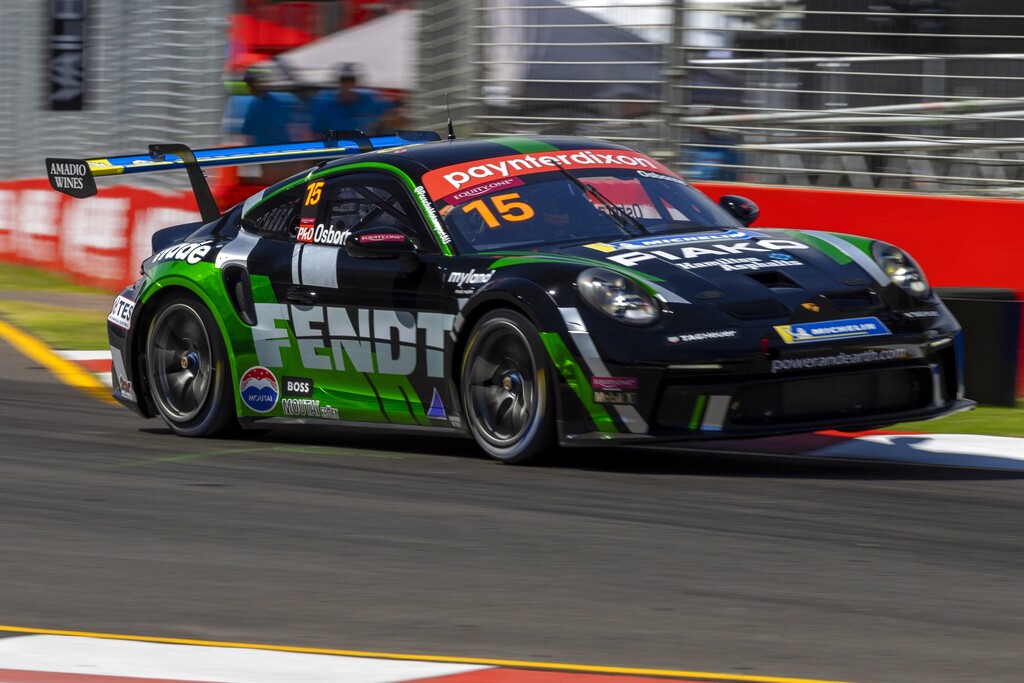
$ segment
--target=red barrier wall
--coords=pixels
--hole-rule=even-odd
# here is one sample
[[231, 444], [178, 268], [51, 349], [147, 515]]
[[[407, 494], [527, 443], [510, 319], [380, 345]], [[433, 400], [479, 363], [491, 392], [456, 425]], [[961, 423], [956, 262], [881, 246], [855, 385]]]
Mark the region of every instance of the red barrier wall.
[[140, 262], [151, 253], [150, 239], [153, 232], [163, 227], [198, 220], [199, 215], [190, 192], [165, 193], [124, 186], [104, 187], [98, 196], [83, 201], [56, 193], [46, 179], [0, 183], [0, 261], [30, 265], [66, 273], [80, 284], [116, 291], [138, 278]]

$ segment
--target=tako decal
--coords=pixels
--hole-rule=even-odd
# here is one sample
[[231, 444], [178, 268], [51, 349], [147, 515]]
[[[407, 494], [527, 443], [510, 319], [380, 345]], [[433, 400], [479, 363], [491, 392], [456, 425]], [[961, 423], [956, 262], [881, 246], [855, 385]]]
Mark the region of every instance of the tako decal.
[[[454, 320], [453, 314], [380, 309], [329, 307], [317, 306], [302, 307], [280, 304], [256, 303], [258, 325], [253, 328], [253, 338], [259, 362], [268, 367], [285, 367], [283, 352], [297, 353], [299, 362], [305, 369], [344, 371], [350, 369], [358, 372], [392, 375], [409, 375], [424, 371], [429, 377], [442, 377], [444, 373], [444, 354], [445, 340]], [[287, 330], [277, 326], [278, 321], [290, 322], [294, 337]]]
[[[762, 257], [752, 258], [751, 254], [768, 255], [775, 264], [802, 265], [800, 262], [779, 257], [791, 257], [780, 250], [806, 250], [811, 248], [800, 242], [789, 240], [761, 240], [757, 242], [738, 242], [734, 244], [709, 244], [698, 247], [672, 245], [662, 249], [635, 251], [608, 255], [608, 259], [624, 266], [630, 267], [645, 260], [660, 259], [675, 262], [687, 270], [685, 262], [702, 260], [707, 264], [721, 266], [733, 266], [744, 263], [763, 263]], [[744, 268], [730, 268], [733, 269], [757, 269], [748, 265]], [[711, 256], [715, 261], [705, 259]]]
[[158, 263], [171, 260], [184, 261], [192, 265], [199, 263], [214, 247], [210, 242], [191, 243], [178, 244], [163, 250], [152, 256], [153, 263]]
[[781, 325], [774, 328], [786, 344], [795, 344], [827, 340], [886, 335], [891, 332], [878, 318], [872, 317], [859, 318], [790, 325]]
[[244, 405], [254, 411], [261, 413], [268, 413], [276, 407], [279, 396], [279, 386], [274, 373], [265, 367], [258, 366], [248, 369], [242, 376], [239, 383], [239, 394]]
[[783, 371], [825, 368], [841, 367], [845, 366], [899, 360], [907, 358], [911, 355], [907, 349], [900, 348], [896, 349], [865, 350], [853, 353], [847, 353], [843, 352], [826, 356], [820, 356], [803, 358], [777, 359], [771, 361], [771, 373], [777, 373]]
[[107, 320], [113, 324], [126, 330], [130, 329], [130, 323], [135, 304], [136, 303], [122, 296], [118, 295], [115, 299], [113, 303], [111, 312], [108, 316]]
[[652, 169], [671, 176], [671, 171], [661, 164], [641, 153], [622, 150], [570, 150], [561, 153], [521, 154], [499, 157], [483, 161], [474, 161], [457, 164], [433, 170], [424, 175], [423, 182], [431, 198], [437, 200], [448, 196], [459, 190], [464, 190], [502, 179], [555, 170], [560, 166], [568, 170], [585, 168]]

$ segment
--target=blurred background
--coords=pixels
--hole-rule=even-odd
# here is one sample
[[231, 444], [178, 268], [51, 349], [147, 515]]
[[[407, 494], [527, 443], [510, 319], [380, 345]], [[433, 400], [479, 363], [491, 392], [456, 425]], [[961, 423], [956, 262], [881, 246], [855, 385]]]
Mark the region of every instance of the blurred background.
[[[339, 65], [354, 64], [362, 87], [375, 92], [403, 125], [443, 131], [448, 106], [461, 136], [568, 132], [617, 140], [649, 152], [691, 179], [986, 196], [1017, 196], [1024, 181], [1024, 6], [997, 0], [437, 0], [432, 2], [213, 0], [142, 3], [125, 0], [60, 0], [40, 4], [5, 0], [0, 43], [0, 180], [39, 177], [42, 156], [91, 156], [140, 151], [154, 141], [179, 141], [200, 148], [239, 143], [250, 95], [248, 72], [298, 107], [294, 135], [303, 136], [301, 111], [320, 90], [334, 87]], [[185, 188], [185, 178], [173, 174], [134, 182]]]

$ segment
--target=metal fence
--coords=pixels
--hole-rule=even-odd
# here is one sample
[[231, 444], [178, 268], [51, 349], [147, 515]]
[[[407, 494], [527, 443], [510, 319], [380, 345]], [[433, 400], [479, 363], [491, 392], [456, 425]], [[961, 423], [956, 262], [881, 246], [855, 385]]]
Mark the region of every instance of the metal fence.
[[[553, 133], [581, 134], [617, 140], [649, 152], [691, 178], [1011, 197], [1024, 192], [1024, 7], [1001, 0], [513, 0], [422, 0], [414, 5], [420, 13], [415, 104], [418, 126], [442, 131], [449, 110], [460, 136]], [[222, 72], [228, 45], [228, 20], [236, 0], [174, 0], [156, 4], [119, 0], [78, 0], [87, 10], [83, 111], [50, 111], [45, 105], [50, 72], [46, 57], [54, 5], [74, 5], [76, 0], [33, 2], [0, 1], [0, 179], [39, 176], [43, 156], [103, 154], [136, 149], [156, 140], [184, 141], [195, 147], [219, 145], [226, 96]], [[185, 181], [170, 173], [150, 182], [178, 187]]]
[[[435, 103], [444, 91], [464, 93], [472, 131], [482, 135], [573, 133], [614, 139], [649, 151], [690, 177], [779, 184], [1007, 196], [1024, 193], [1024, 7], [997, 0], [637, 0], [450, 0], [435, 5], [466, 20], [450, 24], [443, 44], [426, 38], [420, 48], [424, 68], [458, 53], [460, 68], [428, 82], [419, 100]], [[425, 26], [431, 25], [435, 3], [421, 2]]]
[[[52, 37], [52, 8], [63, 3], [0, 0], [0, 123], [0, 180], [42, 176], [44, 156], [94, 156], [145, 149], [146, 144], [158, 141], [185, 141], [198, 148], [218, 145], [225, 98], [222, 72], [227, 48], [228, 19], [234, 0], [183, 0], [155, 3], [126, 0], [92, 0], [80, 3], [86, 10], [84, 43], [83, 106], [82, 111], [52, 111], [47, 102], [51, 74], [47, 55]], [[147, 181], [154, 186], [187, 187], [187, 180], [175, 173]]]

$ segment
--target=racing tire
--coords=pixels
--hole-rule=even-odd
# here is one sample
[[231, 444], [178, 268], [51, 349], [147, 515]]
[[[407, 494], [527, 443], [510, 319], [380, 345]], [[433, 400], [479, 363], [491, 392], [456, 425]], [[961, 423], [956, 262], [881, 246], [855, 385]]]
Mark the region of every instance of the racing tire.
[[152, 319], [146, 339], [145, 369], [152, 399], [161, 417], [176, 434], [191, 437], [214, 437], [234, 432], [238, 425], [232, 398], [230, 370], [226, 348], [218, 325], [211, 312], [197, 299], [188, 295], [179, 295], [161, 303]]
[[553, 398], [552, 373], [546, 352], [532, 323], [521, 314], [508, 310], [496, 310], [485, 314], [473, 329], [464, 351], [460, 376], [460, 387], [465, 417], [473, 437], [480, 448], [493, 459], [508, 464], [538, 462], [555, 447], [554, 402]]

